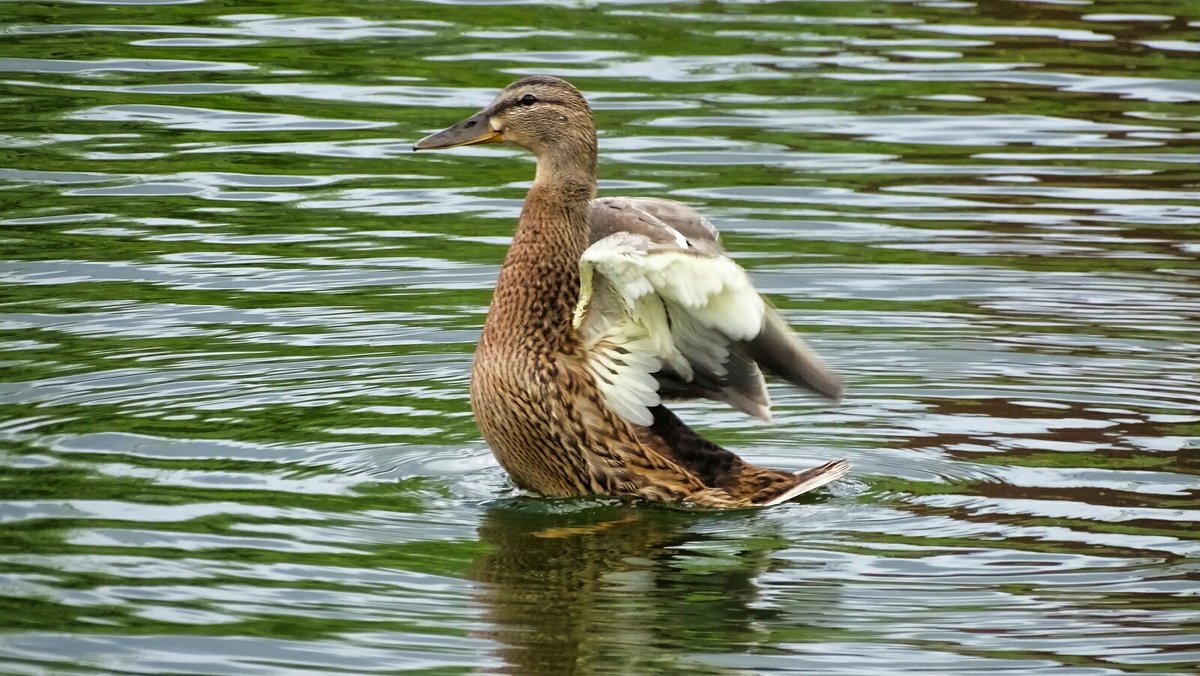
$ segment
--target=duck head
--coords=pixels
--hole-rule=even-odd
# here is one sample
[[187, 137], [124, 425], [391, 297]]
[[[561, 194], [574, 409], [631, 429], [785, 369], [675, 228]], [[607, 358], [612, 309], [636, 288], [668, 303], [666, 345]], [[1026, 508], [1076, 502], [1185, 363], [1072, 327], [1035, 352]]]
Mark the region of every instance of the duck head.
[[475, 144], [509, 142], [527, 149], [540, 159], [553, 156], [580, 155], [594, 159], [596, 144], [595, 126], [591, 110], [581, 93], [567, 81], [551, 76], [537, 75], [518, 80], [503, 89], [492, 103], [479, 112], [444, 130], [421, 139], [413, 146], [415, 150], [443, 149]]

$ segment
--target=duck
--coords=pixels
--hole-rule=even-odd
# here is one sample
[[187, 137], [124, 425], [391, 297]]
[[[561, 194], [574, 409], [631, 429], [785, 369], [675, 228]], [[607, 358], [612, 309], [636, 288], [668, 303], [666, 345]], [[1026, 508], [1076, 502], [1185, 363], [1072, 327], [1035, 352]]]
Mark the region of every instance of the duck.
[[843, 382], [801, 339], [756, 288], [745, 270], [728, 256], [712, 223], [691, 207], [677, 201], [651, 197], [597, 197], [597, 131], [591, 107], [575, 85], [557, 77], [535, 74], [509, 84], [480, 112], [414, 143], [416, 152], [490, 143], [510, 143], [535, 155], [536, 169], [498, 278], [472, 364], [469, 401], [479, 430], [495, 457], [519, 489], [553, 498], [604, 496], [691, 508], [740, 509], [777, 505], [842, 478], [851, 466], [842, 459], [797, 472], [761, 467], [702, 437], [666, 406], [669, 402], [699, 399], [719, 401], [770, 423], [771, 405], [764, 372], [837, 402], [843, 395]]

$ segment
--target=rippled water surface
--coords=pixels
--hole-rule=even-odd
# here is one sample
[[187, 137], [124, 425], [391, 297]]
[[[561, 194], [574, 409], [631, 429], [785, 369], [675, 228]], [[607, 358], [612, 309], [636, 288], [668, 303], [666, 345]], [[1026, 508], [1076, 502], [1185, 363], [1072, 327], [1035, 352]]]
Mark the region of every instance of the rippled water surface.
[[[7, 673], [281, 673], [299, 671], [549, 674], [982, 673], [1194, 673], [1200, 658], [1200, 8], [1188, 2], [1114, 0], [742, 3], [196, 2], [0, 2], [0, 671]], [[770, 510], [721, 514], [520, 497], [477, 436], [467, 402], [468, 367], [495, 277], [534, 165], [529, 157], [500, 145], [413, 156], [411, 141], [466, 116], [512, 79], [531, 72], [567, 76], [591, 97], [601, 129], [602, 193], [671, 196], [703, 209], [762, 288], [845, 377], [850, 395], [836, 407], [778, 387], [774, 427], [707, 404], [681, 408], [708, 435], [757, 462], [796, 470], [838, 456], [855, 463], [851, 477], [817, 496]]]

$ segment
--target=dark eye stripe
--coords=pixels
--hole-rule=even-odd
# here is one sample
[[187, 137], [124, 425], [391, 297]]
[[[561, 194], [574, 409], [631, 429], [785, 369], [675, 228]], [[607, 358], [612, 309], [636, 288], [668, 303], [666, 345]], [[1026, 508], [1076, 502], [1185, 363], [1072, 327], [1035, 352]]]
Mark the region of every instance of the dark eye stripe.
[[546, 98], [528, 94], [518, 99], [510, 99], [501, 104], [496, 112], [513, 107], [532, 105], [523, 103], [525, 96], [535, 96], [535, 103], [563, 105], [567, 105], [565, 101], [552, 98]]

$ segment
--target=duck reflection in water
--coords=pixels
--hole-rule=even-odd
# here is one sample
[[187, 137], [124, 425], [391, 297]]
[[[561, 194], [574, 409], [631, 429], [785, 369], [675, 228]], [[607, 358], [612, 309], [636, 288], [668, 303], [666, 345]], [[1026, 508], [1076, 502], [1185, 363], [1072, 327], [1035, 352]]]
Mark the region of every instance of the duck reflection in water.
[[760, 603], [757, 578], [779, 561], [771, 556], [788, 543], [757, 523], [720, 524], [722, 533], [742, 533], [737, 541], [699, 532], [715, 520], [756, 521], [755, 514], [700, 514], [661, 509], [618, 507], [572, 508], [559, 514], [547, 510], [568, 508], [563, 502], [534, 505], [515, 499], [491, 508], [483, 518], [479, 536], [492, 548], [474, 561], [469, 574], [478, 584], [486, 619], [492, 626], [484, 633], [501, 645], [502, 673], [555, 676], [598, 673], [660, 673], [663, 668], [689, 673], [737, 673], [741, 671], [705, 663], [697, 654], [745, 652], [769, 640], [763, 625], [777, 625], [780, 611]]

